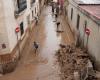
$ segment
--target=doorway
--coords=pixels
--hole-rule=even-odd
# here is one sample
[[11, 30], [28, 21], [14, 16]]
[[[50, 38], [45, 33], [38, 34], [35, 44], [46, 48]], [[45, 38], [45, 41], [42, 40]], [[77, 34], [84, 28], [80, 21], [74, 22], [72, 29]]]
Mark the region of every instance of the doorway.
[[21, 37], [23, 35], [24, 31], [23, 22], [21, 22], [20, 25]]

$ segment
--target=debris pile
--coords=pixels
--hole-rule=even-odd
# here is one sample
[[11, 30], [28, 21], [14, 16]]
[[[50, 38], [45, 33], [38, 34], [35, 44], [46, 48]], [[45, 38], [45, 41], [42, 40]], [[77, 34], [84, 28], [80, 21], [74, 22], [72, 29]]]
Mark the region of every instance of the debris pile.
[[88, 63], [89, 57], [86, 51], [87, 50], [83, 50], [79, 48], [76, 48], [74, 44], [70, 45], [66, 45], [60, 44], [60, 48], [56, 53], [56, 55], [58, 59], [59, 64], [61, 68], [61, 76], [62, 80], [80, 80], [80, 73], [83, 69], [84, 71], [84, 69], [87, 65]]

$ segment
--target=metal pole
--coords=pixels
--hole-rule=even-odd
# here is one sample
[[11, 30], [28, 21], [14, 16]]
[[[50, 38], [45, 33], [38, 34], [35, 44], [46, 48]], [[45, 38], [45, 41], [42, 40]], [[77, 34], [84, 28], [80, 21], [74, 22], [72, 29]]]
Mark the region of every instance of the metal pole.
[[18, 33], [16, 33], [17, 37], [17, 42], [18, 46], [19, 58], [20, 60], [20, 46], [18, 38]]
[[87, 41], [86, 46], [86, 50], [88, 50], [88, 45], [89, 35], [87, 35]]
[[84, 28], [84, 33], [83, 38], [82, 45], [84, 48], [84, 44], [85, 32], [87, 25], [87, 21], [85, 21]]

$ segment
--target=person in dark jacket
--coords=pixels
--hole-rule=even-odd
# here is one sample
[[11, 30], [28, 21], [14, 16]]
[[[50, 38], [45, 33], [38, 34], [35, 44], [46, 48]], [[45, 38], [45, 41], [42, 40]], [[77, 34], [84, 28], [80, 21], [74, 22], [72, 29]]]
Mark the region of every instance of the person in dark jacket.
[[34, 42], [35, 54], [37, 51], [39, 46], [37, 42], [34, 41]]
[[52, 2], [52, 13], [54, 13], [54, 4]]
[[56, 12], [55, 14], [55, 18], [57, 19], [58, 18], [58, 14]]
[[57, 24], [57, 31], [58, 31], [60, 23], [60, 22], [55, 23]]
[[38, 17], [35, 17], [36, 22], [36, 26], [38, 23]]
[[56, 9], [56, 13], [59, 14], [59, 6], [57, 6]]

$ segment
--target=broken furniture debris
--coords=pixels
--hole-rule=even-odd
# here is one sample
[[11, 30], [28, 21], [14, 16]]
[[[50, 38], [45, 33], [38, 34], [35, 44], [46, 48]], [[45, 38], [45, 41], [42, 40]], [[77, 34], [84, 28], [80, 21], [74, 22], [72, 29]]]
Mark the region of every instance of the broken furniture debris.
[[[59, 45], [60, 47], [59, 49], [56, 53], [56, 55], [58, 59], [59, 64], [61, 68], [61, 74], [62, 74], [61, 76], [62, 80], [96, 80], [95, 75], [95, 70], [94, 72], [93, 67], [91, 61], [90, 61], [88, 53], [87, 54], [86, 50], [82, 50], [81, 48], [76, 48], [74, 44], [70, 45], [65, 45], [61, 44]], [[92, 78], [93, 79], [89, 79], [90, 75]]]

